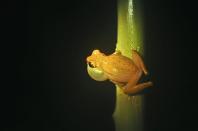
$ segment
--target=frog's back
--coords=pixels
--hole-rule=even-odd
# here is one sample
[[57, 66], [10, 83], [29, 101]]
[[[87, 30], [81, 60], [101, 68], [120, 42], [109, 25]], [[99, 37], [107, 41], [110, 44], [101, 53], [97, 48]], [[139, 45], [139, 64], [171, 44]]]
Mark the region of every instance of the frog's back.
[[110, 64], [115, 64], [115, 66], [117, 66], [119, 68], [133, 68], [130, 66], [135, 66], [134, 61], [133, 63], [132, 59], [122, 55], [112, 55], [108, 56], [108, 61], [112, 63]]
[[105, 63], [103, 66], [104, 73], [105, 72], [111, 77], [113, 78], [111, 79], [116, 79], [124, 81], [128, 81], [128, 80], [135, 71], [137, 71], [138, 68], [137, 67], [131, 59], [127, 57], [120, 55], [110, 55], [109, 57], [108, 55], [105, 61], [106, 65]]

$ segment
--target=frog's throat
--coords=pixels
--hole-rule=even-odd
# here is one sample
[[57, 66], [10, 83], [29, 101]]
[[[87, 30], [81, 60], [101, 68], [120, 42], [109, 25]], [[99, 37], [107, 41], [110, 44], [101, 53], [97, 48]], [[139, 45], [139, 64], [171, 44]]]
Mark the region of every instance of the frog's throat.
[[101, 69], [97, 68], [91, 68], [87, 63], [87, 69], [89, 76], [93, 79], [97, 81], [104, 81], [108, 79], [107, 77]]

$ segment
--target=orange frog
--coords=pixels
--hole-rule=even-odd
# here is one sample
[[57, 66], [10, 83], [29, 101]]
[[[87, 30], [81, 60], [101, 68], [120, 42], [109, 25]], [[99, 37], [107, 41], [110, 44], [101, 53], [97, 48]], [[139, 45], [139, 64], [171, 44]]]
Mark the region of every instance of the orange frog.
[[122, 55], [120, 51], [116, 51], [116, 52], [110, 55], [106, 55], [98, 50], [94, 50], [91, 55], [87, 57], [86, 62], [87, 60], [88, 75], [89, 73], [90, 77], [97, 81], [103, 81], [108, 79], [112, 82], [117, 85], [122, 89], [125, 94], [131, 95], [136, 94], [142, 91], [146, 88], [152, 86], [152, 82], [150, 81], [142, 83], [138, 83], [139, 80], [143, 73], [147, 76], [148, 72], [141, 57], [140, 56], [137, 51], [133, 50], [132, 51], [132, 59]]

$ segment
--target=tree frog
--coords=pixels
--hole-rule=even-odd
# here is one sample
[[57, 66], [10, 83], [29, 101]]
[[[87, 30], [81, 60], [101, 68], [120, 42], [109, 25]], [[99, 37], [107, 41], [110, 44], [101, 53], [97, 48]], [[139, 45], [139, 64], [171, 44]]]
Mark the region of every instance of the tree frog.
[[104, 81], [108, 79], [109, 80], [120, 87], [125, 94], [130, 95], [136, 94], [144, 90], [145, 88], [150, 87], [153, 85], [151, 81], [146, 82], [142, 83], [138, 83], [139, 80], [142, 75], [143, 74], [147, 76], [148, 72], [141, 57], [136, 50], [132, 50], [132, 59], [129, 58], [125, 56], [119, 51], [117, 51], [110, 55], [107, 55], [103, 53], [99, 50], [94, 50], [91, 55], [87, 57], [86, 62], [87, 60], [87, 67], [88, 73], [90, 77], [97, 81]]

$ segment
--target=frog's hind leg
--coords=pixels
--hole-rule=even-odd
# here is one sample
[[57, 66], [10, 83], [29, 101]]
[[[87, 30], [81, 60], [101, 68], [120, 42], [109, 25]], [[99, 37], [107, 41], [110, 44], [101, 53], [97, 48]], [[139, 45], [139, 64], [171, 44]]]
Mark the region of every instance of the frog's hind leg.
[[141, 57], [136, 50], [132, 50], [132, 58], [136, 66], [143, 71], [146, 76], [148, 73], [148, 72], [143, 61]]
[[154, 84], [150, 81], [147, 82], [138, 84], [134, 86], [126, 88], [123, 88], [124, 93], [127, 94], [136, 94], [137, 92], [141, 92], [143, 90], [148, 87], [150, 87]]

